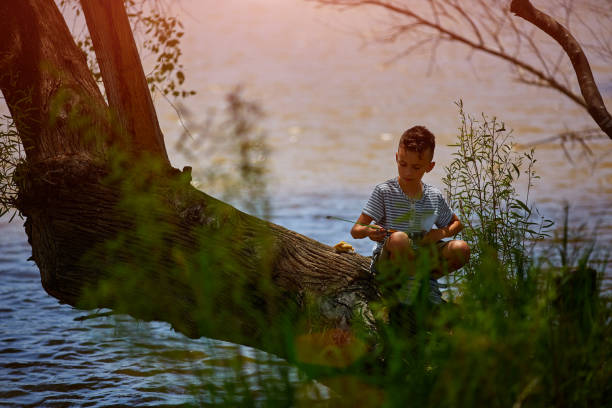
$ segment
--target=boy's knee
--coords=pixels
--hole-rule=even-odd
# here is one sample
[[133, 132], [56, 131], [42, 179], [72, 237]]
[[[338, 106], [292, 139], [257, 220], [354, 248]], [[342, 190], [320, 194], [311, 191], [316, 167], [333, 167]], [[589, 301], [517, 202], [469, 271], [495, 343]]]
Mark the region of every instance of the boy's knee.
[[388, 237], [386, 244], [386, 248], [391, 252], [399, 252], [407, 250], [411, 248], [412, 242], [410, 238], [406, 233], [402, 232], [394, 232]]
[[454, 258], [466, 264], [469, 259], [470, 255], [470, 247], [465, 241], [461, 240], [454, 240], [449, 243], [449, 248]]

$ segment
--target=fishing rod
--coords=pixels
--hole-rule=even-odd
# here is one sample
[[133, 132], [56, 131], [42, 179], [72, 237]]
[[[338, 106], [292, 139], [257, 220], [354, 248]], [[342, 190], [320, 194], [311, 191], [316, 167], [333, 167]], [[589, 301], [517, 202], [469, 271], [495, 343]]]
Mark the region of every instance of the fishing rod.
[[[365, 224], [350, 220], [345, 219], [329, 215], [325, 217], [327, 218], [325, 219], [333, 219], [341, 221], [348, 222], [352, 224], [356, 224], [364, 226], [369, 228], [376, 229], [383, 229], [385, 228], [375, 226], [370, 224]], [[398, 230], [392, 229], [386, 229], [386, 231], [388, 231], [392, 233], [394, 232], [398, 232]]]

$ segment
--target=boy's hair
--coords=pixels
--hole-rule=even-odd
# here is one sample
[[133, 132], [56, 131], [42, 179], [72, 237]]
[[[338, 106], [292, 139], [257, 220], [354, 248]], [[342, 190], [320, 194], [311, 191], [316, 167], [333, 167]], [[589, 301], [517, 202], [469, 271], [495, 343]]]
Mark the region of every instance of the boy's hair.
[[431, 149], [432, 157], [435, 149], [435, 137], [425, 126], [414, 126], [405, 131], [402, 135], [399, 142], [399, 148], [419, 153], [419, 157], [426, 149]]

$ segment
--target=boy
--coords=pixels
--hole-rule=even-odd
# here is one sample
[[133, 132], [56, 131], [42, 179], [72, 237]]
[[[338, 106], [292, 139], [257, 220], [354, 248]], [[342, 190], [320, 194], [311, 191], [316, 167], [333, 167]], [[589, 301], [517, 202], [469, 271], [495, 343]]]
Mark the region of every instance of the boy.
[[[441, 241], [443, 238], [452, 237], [461, 231], [462, 225], [456, 215], [451, 211], [442, 194], [438, 189], [421, 181], [424, 174], [430, 172], [434, 166], [433, 158], [435, 146], [435, 136], [423, 126], [414, 126], [403, 133], [400, 140], [396, 157], [398, 176], [376, 186], [362, 213], [351, 230], [351, 235], [356, 239], [368, 237], [377, 243], [372, 256], [372, 272], [376, 274], [376, 265], [380, 260], [389, 259], [393, 262], [414, 259], [413, 249], [433, 244], [437, 250], [434, 255], [447, 266], [446, 272], [452, 272], [463, 266], [469, 258], [469, 246], [462, 240]], [[444, 274], [442, 268], [437, 268], [432, 271], [430, 282], [430, 301], [441, 304], [440, 291], [436, 280]], [[438, 229], [431, 229], [435, 223]], [[398, 230], [393, 233], [388, 230]]]

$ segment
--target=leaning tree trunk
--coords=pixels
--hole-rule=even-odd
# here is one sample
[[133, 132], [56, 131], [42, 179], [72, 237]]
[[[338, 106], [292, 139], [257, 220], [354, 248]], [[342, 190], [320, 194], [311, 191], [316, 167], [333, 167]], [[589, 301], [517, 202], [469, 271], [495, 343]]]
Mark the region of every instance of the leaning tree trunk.
[[[121, 61], [100, 61], [111, 108], [107, 106], [53, 0], [0, 0], [0, 73], [0, 85], [26, 150], [26, 159], [15, 174], [19, 187], [17, 206], [26, 219], [26, 231], [45, 291], [63, 302], [83, 307], [111, 307], [143, 318], [164, 320], [191, 337], [206, 336], [254, 346], [289, 358], [295, 350], [289, 338], [297, 331], [350, 330], [357, 315], [372, 334], [375, 330], [368, 302], [378, 297], [368, 269], [369, 259], [356, 254], [337, 254], [330, 247], [279, 226], [247, 215], [191, 187], [189, 174], [173, 169], [168, 163], [154, 110], [143, 113], [125, 107], [143, 103], [142, 89], [117, 89], [129, 68], [119, 68], [136, 49], [125, 50], [122, 43], [116, 44], [117, 53], [108, 52], [109, 24], [90, 1], [82, 1], [99, 59], [120, 57]], [[143, 148], [158, 166], [144, 166], [139, 153]], [[127, 80], [125, 86], [146, 87], [146, 81]], [[148, 120], [149, 126], [131, 125], [129, 121]], [[117, 129], [112, 120], [119, 113], [122, 127]], [[121, 1], [107, 1], [105, 7], [116, 7]], [[125, 150], [126, 133], [131, 147]]]

